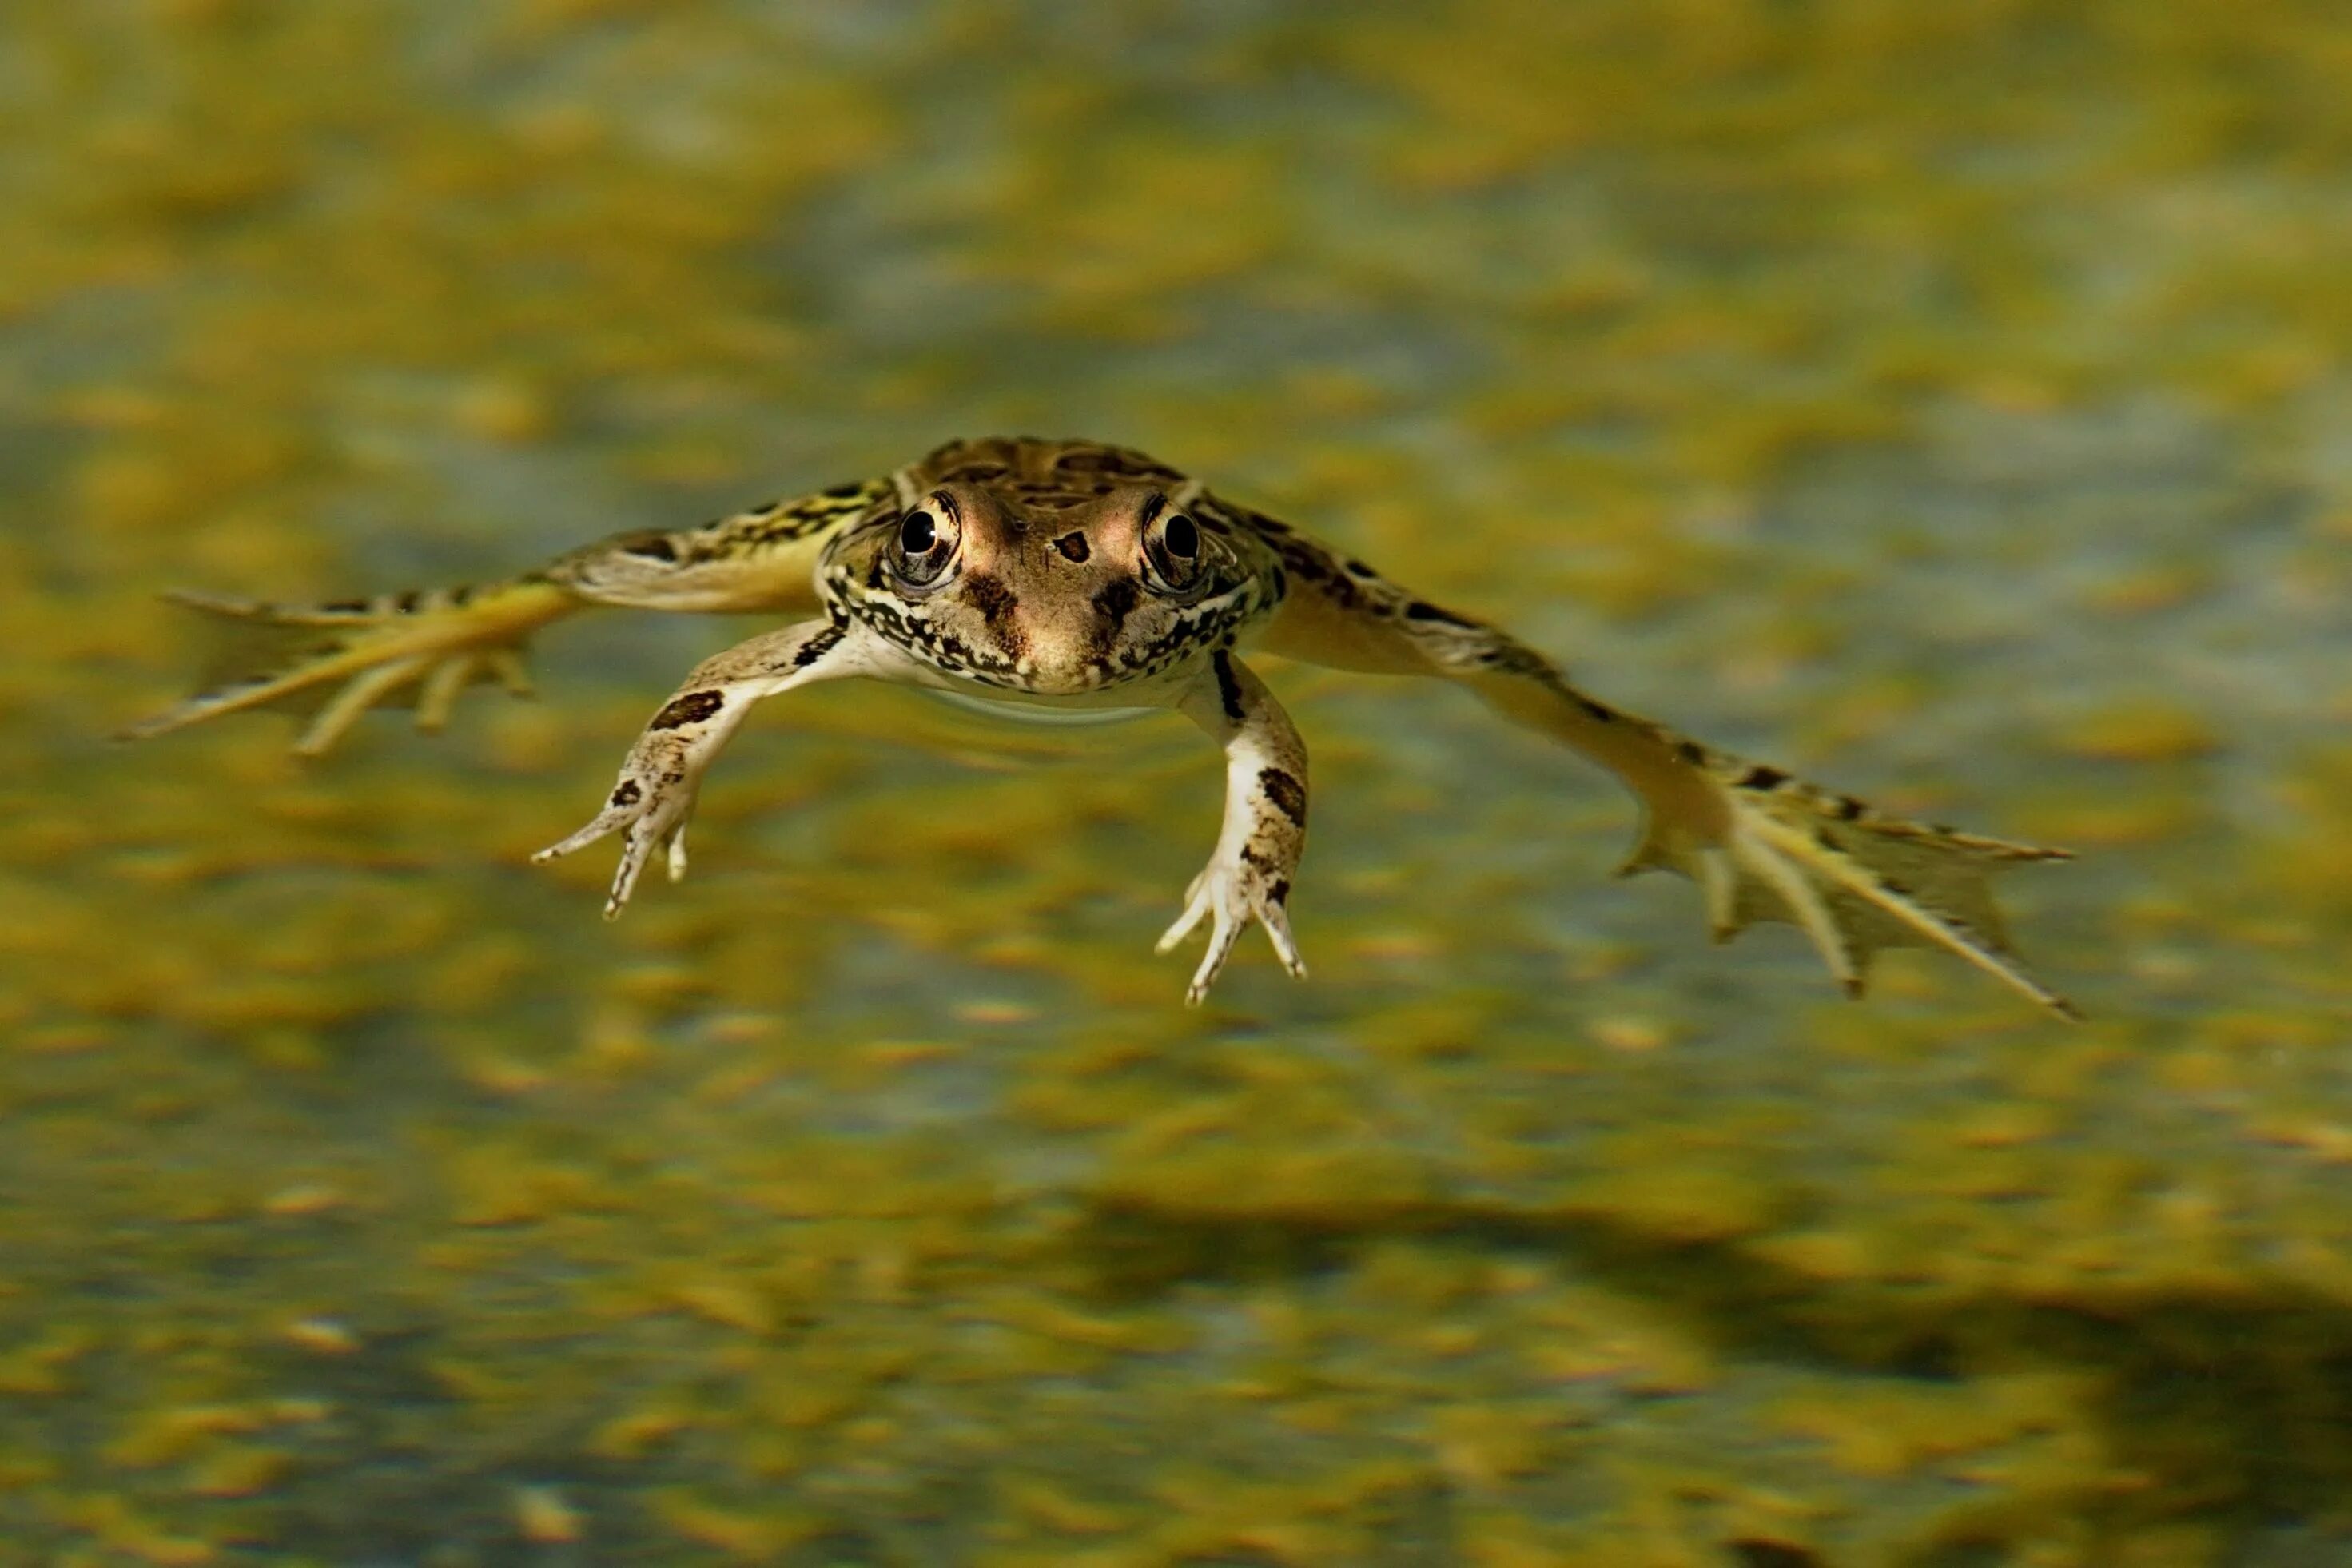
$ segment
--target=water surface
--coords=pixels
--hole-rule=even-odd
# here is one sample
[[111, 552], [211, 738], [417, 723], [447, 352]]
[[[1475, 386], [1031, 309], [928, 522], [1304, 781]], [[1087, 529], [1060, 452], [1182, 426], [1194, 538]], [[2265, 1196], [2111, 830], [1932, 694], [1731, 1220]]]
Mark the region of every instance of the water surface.
[[[0, 1560], [100, 1563], [1622, 1563], [1686, 1568], [2352, 1563], [2352, 386], [2347, 21], [2320, 5], [1380, 4], [1352, 6], [519, 3], [22, 5], [0, 30]], [[1890, 954], [1867, 1003], [1843, 1003], [1785, 927], [1711, 950], [1686, 885], [1606, 880], [1632, 819], [1610, 784], [1448, 692], [1268, 666], [1316, 756], [1316, 833], [1294, 912], [1315, 980], [1289, 983], [1252, 940], [1204, 1011], [1178, 1007], [1187, 963], [1148, 952], [1215, 832], [1219, 765], [1181, 720], [989, 737], [918, 694], [834, 687], [777, 700], [713, 776], [690, 879], [598, 921], [603, 860], [524, 864], [587, 813], [637, 726], [689, 663], [755, 626], [609, 616], [548, 638], [537, 705], [478, 695], [438, 742], [378, 716], [324, 763], [297, 765], [282, 720], [243, 718], [131, 750], [101, 737], [175, 692], [194, 641], [153, 594], [176, 584], [291, 599], [495, 575], [614, 529], [670, 523], [887, 468], [952, 434], [1087, 433], [1140, 446], [1555, 652], [1608, 697], [1906, 811], [2084, 852], [2011, 882], [2021, 942], [2095, 1016], [2067, 1029], [1947, 960]]]

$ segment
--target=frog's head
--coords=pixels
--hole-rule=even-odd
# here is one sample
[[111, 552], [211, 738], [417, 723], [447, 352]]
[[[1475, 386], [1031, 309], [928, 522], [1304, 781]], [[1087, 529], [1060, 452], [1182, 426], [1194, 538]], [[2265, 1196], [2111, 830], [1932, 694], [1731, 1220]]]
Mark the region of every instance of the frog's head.
[[978, 482], [950, 482], [904, 498], [846, 532], [828, 552], [824, 581], [848, 614], [928, 666], [1002, 689], [1060, 695], [1081, 693], [1155, 675], [1217, 646], [1252, 595], [1249, 575], [1223, 522], [1189, 510], [1196, 486], [1120, 485], [1083, 496], [1024, 495]]

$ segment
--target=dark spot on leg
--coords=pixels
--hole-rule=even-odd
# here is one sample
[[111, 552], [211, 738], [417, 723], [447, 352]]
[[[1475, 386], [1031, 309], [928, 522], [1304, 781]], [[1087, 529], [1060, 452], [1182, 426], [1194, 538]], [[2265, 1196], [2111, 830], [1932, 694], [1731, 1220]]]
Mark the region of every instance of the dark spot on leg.
[[417, 609], [421, 595], [417, 590], [408, 590], [400, 594], [395, 602], [396, 609], [403, 614], [413, 614]]
[[1707, 754], [1705, 749], [1696, 742], [1685, 741], [1675, 743], [1675, 753], [1679, 760], [1693, 766], [1702, 765], [1706, 763]]
[[654, 730], [667, 730], [706, 720], [724, 707], [724, 697], [717, 691], [700, 691], [683, 695], [674, 700], [657, 713], [648, 727]]
[[328, 612], [361, 614], [366, 613], [370, 607], [367, 602], [360, 600], [340, 600], [328, 603], [321, 607]]
[[1306, 824], [1307, 805], [1305, 788], [1300, 780], [1286, 771], [1270, 767], [1261, 771], [1258, 780], [1261, 788], [1274, 805], [1295, 825], [1303, 827]]
[[449, 590], [447, 595], [448, 605], [452, 607], [462, 607], [471, 601], [474, 595], [475, 590], [471, 585], [460, 584]]
[[1785, 772], [1767, 765], [1759, 764], [1750, 767], [1738, 782], [1742, 786], [1761, 791], [1772, 791], [1790, 777]]
[[1869, 808], [1865, 803], [1851, 795], [1841, 795], [1837, 800], [1836, 815], [1841, 820], [1854, 821], [1865, 815]]
[[1055, 541], [1055, 548], [1066, 559], [1075, 563], [1082, 563], [1089, 558], [1090, 549], [1087, 537], [1083, 531], [1073, 531]]
[[1291, 882], [1286, 879], [1276, 879], [1268, 889], [1269, 901], [1277, 906], [1285, 906], [1291, 891]]
[[1213, 657], [1213, 665], [1217, 681], [1222, 708], [1228, 720], [1237, 725], [1243, 722], [1245, 716], [1242, 692], [1227, 650], [1220, 648]]
[[1415, 600], [1408, 605], [1405, 612], [1408, 618], [1418, 621], [1433, 621], [1466, 628], [1475, 628], [1479, 624], [1442, 609], [1424, 601]]
[[844, 634], [838, 626], [829, 626], [811, 637], [794, 654], [793, 661], [794, 668], [805, 668], [824, 657], [843, 640]]
[[830, 487], [821, 493], [825, 497], [831, 499], [846, 500], [855, 499], [863, 493], [866, 489], [865, 482], [848, 482]]
[[626, 554], [673, 563], [677, 558], [677, 552], [672, 543], [665, 537], [654, 536], [627, 543], [623, 547]]
[[1371, 566], [1359, 560], [1350, 559], [1345, 563], [1347, 572], [1360, 578], [1372, 579], [1377, 577], [1377, 574]]
[[1580, 695], [1576, 700], [1579, 706], [1587, 716], [1598, 723], [1613, 723], [1618, 716], [1612, 709], [1594, 699]]
[[642, 792], [638, 784], [632, 779], [622, 783], [612, 795], [610, 804], [617, 807], [624, 807], [635, 804], [642, 796]]

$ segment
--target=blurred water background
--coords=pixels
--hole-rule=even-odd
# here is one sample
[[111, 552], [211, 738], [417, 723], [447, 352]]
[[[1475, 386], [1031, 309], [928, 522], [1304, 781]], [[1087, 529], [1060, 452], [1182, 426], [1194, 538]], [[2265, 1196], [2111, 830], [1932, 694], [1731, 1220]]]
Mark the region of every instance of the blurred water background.
[[[2317, 1568], [2352, 1562], [2352, 14], [2317, 0], [1586, 0], [1350, 4], [550, 0], [15, 0], [0, 23], [0, 1563], [1631, 1564], [1644, 1568]], [[603, 855], [534, 870], [523, 857], [583, 819], [650, 707], [744, 624], [610, 616], [548, 638], [537, 705], [479, 693], [438, 742], [377, 716], [326, 763], [297, 765], [284, 719], [237, 718], [134, 750], [102, 737], [179, 692], [194, 645], [168, 585], [301, 599], [493, 576], [618, 528], [671, 524], [888, 468], [950, 436], [1023, 429], [1136, 444], [1549, 648], [1608, 697], [1901, 809], [2084, 852], [2007, 883], [2023, 945], [2095, 1017], [2059, 1026], [1949, 960], [1893, 954], [1868, 1002], [1843, 1003], [1787, 927], [1710, 950], [1686, 885], [1604, 879], [1632, 826], [1613, 785], [1448, 692], [1267, 666], [1315, 751], [1317, 829], [1295, 910], [1314, 981], [1291, 984], [1250, 943], [1202, 1012], [1150, 947], [1215, 831], [1218, 763], [1177, 719], [1128, 726], [1052, 766], [980, 745], [915, 695], [832, 686], [765, 709], [713, 776], [691, 879], [600, 923]]]

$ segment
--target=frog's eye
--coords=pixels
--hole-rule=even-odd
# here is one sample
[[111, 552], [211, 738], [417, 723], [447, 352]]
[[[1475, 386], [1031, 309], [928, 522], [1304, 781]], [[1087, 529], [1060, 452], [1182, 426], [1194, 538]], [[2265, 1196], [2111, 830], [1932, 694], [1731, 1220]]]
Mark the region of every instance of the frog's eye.
[[956, 555], [961, 529], [954, 511], [935, 498], [903, 513], [893, 541], [893, 566], [903, 582], [919, 586], [937, 582]]
[[1190, 517], [1181, 512], [1156, 519], [1145, 534], [1144, 551], [1148, 574], [1162, 591], [1181, 592], [1192, 584], [1199, 572], [1202, 542], [1199, 528]]

